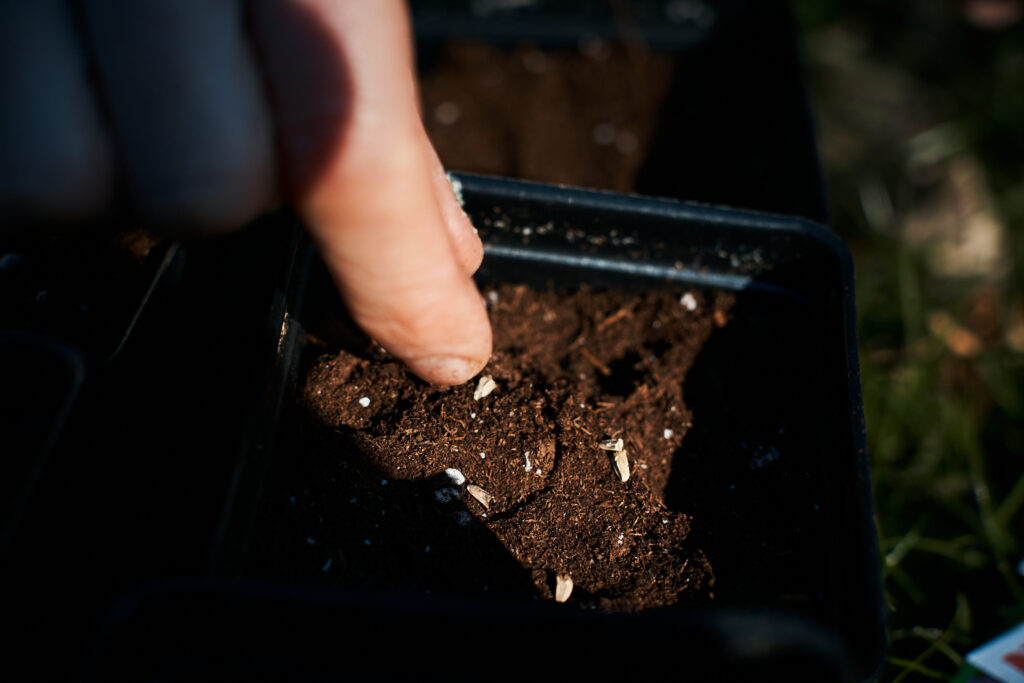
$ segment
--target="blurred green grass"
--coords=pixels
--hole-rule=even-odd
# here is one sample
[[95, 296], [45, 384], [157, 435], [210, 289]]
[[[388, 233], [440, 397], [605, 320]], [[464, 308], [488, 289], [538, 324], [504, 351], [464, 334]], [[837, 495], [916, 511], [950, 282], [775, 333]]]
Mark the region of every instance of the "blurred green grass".
[[881, 681], [946, 680], [961, 667], [966, 653], [1024, 619], [1024, 581], [1018, 568], [1024, 554], [1024, 290], [1021, 268], [1024, 245], [1024, 22], [998, 30], [984, 30], [965, 20], [960, 3], [919, 0], [914, 2], [801, 0], [793, 4], [803, 33], [820, 149], [831, 195], [832, 227], [848, 242], [856, 260], [861, 367], [886, 600], [890, 610], [890, 654]]

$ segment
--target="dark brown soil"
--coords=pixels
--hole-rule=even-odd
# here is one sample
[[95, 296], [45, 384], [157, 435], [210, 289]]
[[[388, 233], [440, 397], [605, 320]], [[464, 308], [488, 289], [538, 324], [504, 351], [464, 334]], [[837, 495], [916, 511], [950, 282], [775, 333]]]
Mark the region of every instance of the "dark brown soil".
[[426, 127], [444, 165], [450, 169], [621, 191], [632, 190], [651, 141], [662, 105], [670, 88], [674, 63], [671, 56], [655, 54], [638, 47], [596, 41], [580, 50], [541, 50], [526, 45], [509, 50], [474, 43], [450, 43], [436, 63], [423, 65], [422, 94]]
[[[508, 285], [486, 291], [495, 332], [495, 354], [483, 374], [497, 383], [491, 394], [474, 401], [477, 382], [449, 389], [420, 383], [393, 360], [364, 358], [345, 351], [318, 354], [301, 387], [300, 451], [282, 454], [291, 463], [268, 516], [274, 528], [257, 536], [265, 543], [260, 553], [274, 573], [347, 585], [458, 594], [553, 598], [556, 574], [568, 574], [576, 585], [569, 602], [609, 610], [630, 611], [713, 597], [714, 574], [703, 552], [690, 541], [691, 518], [665, 506], [664, 496], [674, 456], [690, 426], [691, 415], [683, 400], [683, 379], [702, 346], [733, 304], [730, 295], [693, 293], [698, 307], [692, 312], [680, 302], [680, 292], [623, 293], [582, 290], [564, 295]], [[623, 438], [630, 463], [630, 478], [623, 483], [613, 469], [613, 455], [597, 446], [607, 438]], [[467, 492], [470, 483], [493, 495], [487, 509]], [[449, 467], [459, 470], [467, 481], [458, 486], [444, 473]]]

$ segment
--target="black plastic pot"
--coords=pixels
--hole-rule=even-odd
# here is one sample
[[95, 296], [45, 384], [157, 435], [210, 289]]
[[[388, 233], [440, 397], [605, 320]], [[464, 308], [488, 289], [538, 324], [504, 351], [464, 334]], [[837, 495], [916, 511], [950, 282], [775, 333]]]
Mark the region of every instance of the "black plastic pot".
[[634, 0], [627, 4], [610, 0], [582, 0], [571, 3], [495, 0], [423, 0], [411, 6], [417, 38], [421, 41], [443, 40], [455, 35], [495, 43], [528, 41], [540, 44], [571, 45], [581, 38], [617, 38], [626, 30], [653, 47], [665, 49], [690, 48], [710, 42], [721, 27], [752, 3], [748, 0], [720, 0], [716, 2], [681, 3], [670, 0]]
[[[156, 292], [168, 286], [177, 263], [178, 244], [166, 241], [152, 248], [141, 264], [109, 245], [95, 246], [83, 235], [60, 236], [34, 235], [33, 239], [5, 240], [0, 246], [5, 262], [0, 274], [0, 431], [3, 435], [3, 507], [0, 511], [0, 563], [7, 559], [8, 547], [60, 437], [87, 376], [109, 363], [120, 352]], [[98, 253], [107, 259], [99, 264], [91, 261]]]
[[[554, 54], [580, 55], [581, 45], [595, 38], [636, 51], [657, 53], [674, 63], [671, 85], [656, 118], [650, 146], [631, 191], [650, 196], [660, 196], [804, 217], [825, 224], [828, 217], [827, 201], [816, 149], [797, 29], [788, 3], [783, 0], [724, 0], [677, 3], [667, 0], [588, 0], [574, 3], [510, 2], [499, 0], [430, 0], [412, 3], [420, 75], [428, 76], [444, 58], [445, 46], [455, 42], [482, 42], [501, 49], [532, 45]], [[477, 171], [522, 178], [517, 172], [455, 166], [455, 171]], [[587, 185], [574, 178], [559, 178], [558, 182]], [[515, 112], [518, 103], [510, 98], [506, 108]]]
[[[95, 678], [160, 676], [235, 675], [255, 670], [285, 673], [302, 681], [334, 676], [410, 679], [431, 678], [451, 661], [501, 679], [536, 673], [537, 662], [510, 653], [527, 639], [535, 647], [561, 653], [555, 667], [596, 678], [657, 675], [666, 656], [692, 676], [746, 676], [777, 672], [792, 680], [871, 680], [883, 661], [885, 643], [878, 554], [872, 523], [856, 350], [851, 261], [841, 242], [823, 228], [799, 219], [473, 176], [460, 176], [467, 208], [486, 244], [480, 282], [523, 282], [536, 286], [639, 288], [688, 286], [737, 292], [735, 320], [711, 338], [687, 380], [687, 400], [695, 422], [677, 458], [692, 458], [707, 476], [703, 481], [675, 481], [668, 496], [685, 509], [685, 501], [698, 501], [710, 534], [701, 540], [722, 584], [743, 583], [743, 593], [721, 592], [718, 602], [628, 616], [608, 616], [545, 605], [402, 596], [255, 582], [260, 572], [246, 552], [277, 461], [301, 456], [301, 444], [286, 426], [296, 410], [296, 382], [308, 335], [305, 325], [339, 304], [323, 267], [303, 236], [266, 342], [277, 349], [271, 375], [238, 464], [215, 550], [216, 581], [178, 582], [151, 587], [117, 609], [92, 666]], [[786, 432], [787, 475], [775, 478], [752, 473], [749, 442], [779, 430]], [[685, 444], [700, 441], [702, 425], [724, 419], [735, 432], [735, 442], [709, 463]], [[757, 574], [780, 546], [802, 558], [784, 578], [759, 581]], [[729, 499], [754, 498], [761, 520], [729, 520]], [[207, 638], [217, 631], [241, 636], [211, 647]], [[185, 625], [192, 634], [165, 643]], [[631, 657], [651, 645], [666, 649]], [[606, 649], [627, 654], [609, 661]]]

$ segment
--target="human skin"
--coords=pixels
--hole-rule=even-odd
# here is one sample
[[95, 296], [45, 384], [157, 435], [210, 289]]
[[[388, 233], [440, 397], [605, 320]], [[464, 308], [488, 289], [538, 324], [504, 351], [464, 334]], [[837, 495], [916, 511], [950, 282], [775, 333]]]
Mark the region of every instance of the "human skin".
[[491, 350], [491, 332], [484, 305], [470, 277], [483, 258], [482, 244], [455, 199], [421, 122], [407, 11], [403, 0], [81, 0], [17, 0], [0, 4], [0, 94], [0, 218], [4, 225], [82, 224], [123, 204], [148, 227], [161, 232], [210, 233], [236, 228], [284, 201], [291, 202], [305, 221], [355, 322], [422, 379], [443, 385], [466, 382], [486, 364]]

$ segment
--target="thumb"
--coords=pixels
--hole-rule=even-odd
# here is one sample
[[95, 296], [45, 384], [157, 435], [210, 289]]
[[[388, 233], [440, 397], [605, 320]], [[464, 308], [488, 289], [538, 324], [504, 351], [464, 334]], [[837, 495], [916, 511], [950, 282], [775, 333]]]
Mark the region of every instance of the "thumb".
[[491, 330], [483, 302], [459, 258], [467, 250], [455, 242], [470, 225], [448, 227], [436, 180], [436, 161], [419, 117], [406, 10], [401, 0], [368, 3], [303, 0], [285, 4], [261, 3], [254, 18], [280, 128], [283, 161], [290, 188], [353, 319], [372, 337], [423, 379], [444, 385], [466, 382], [486, 364], [491, 350]]

